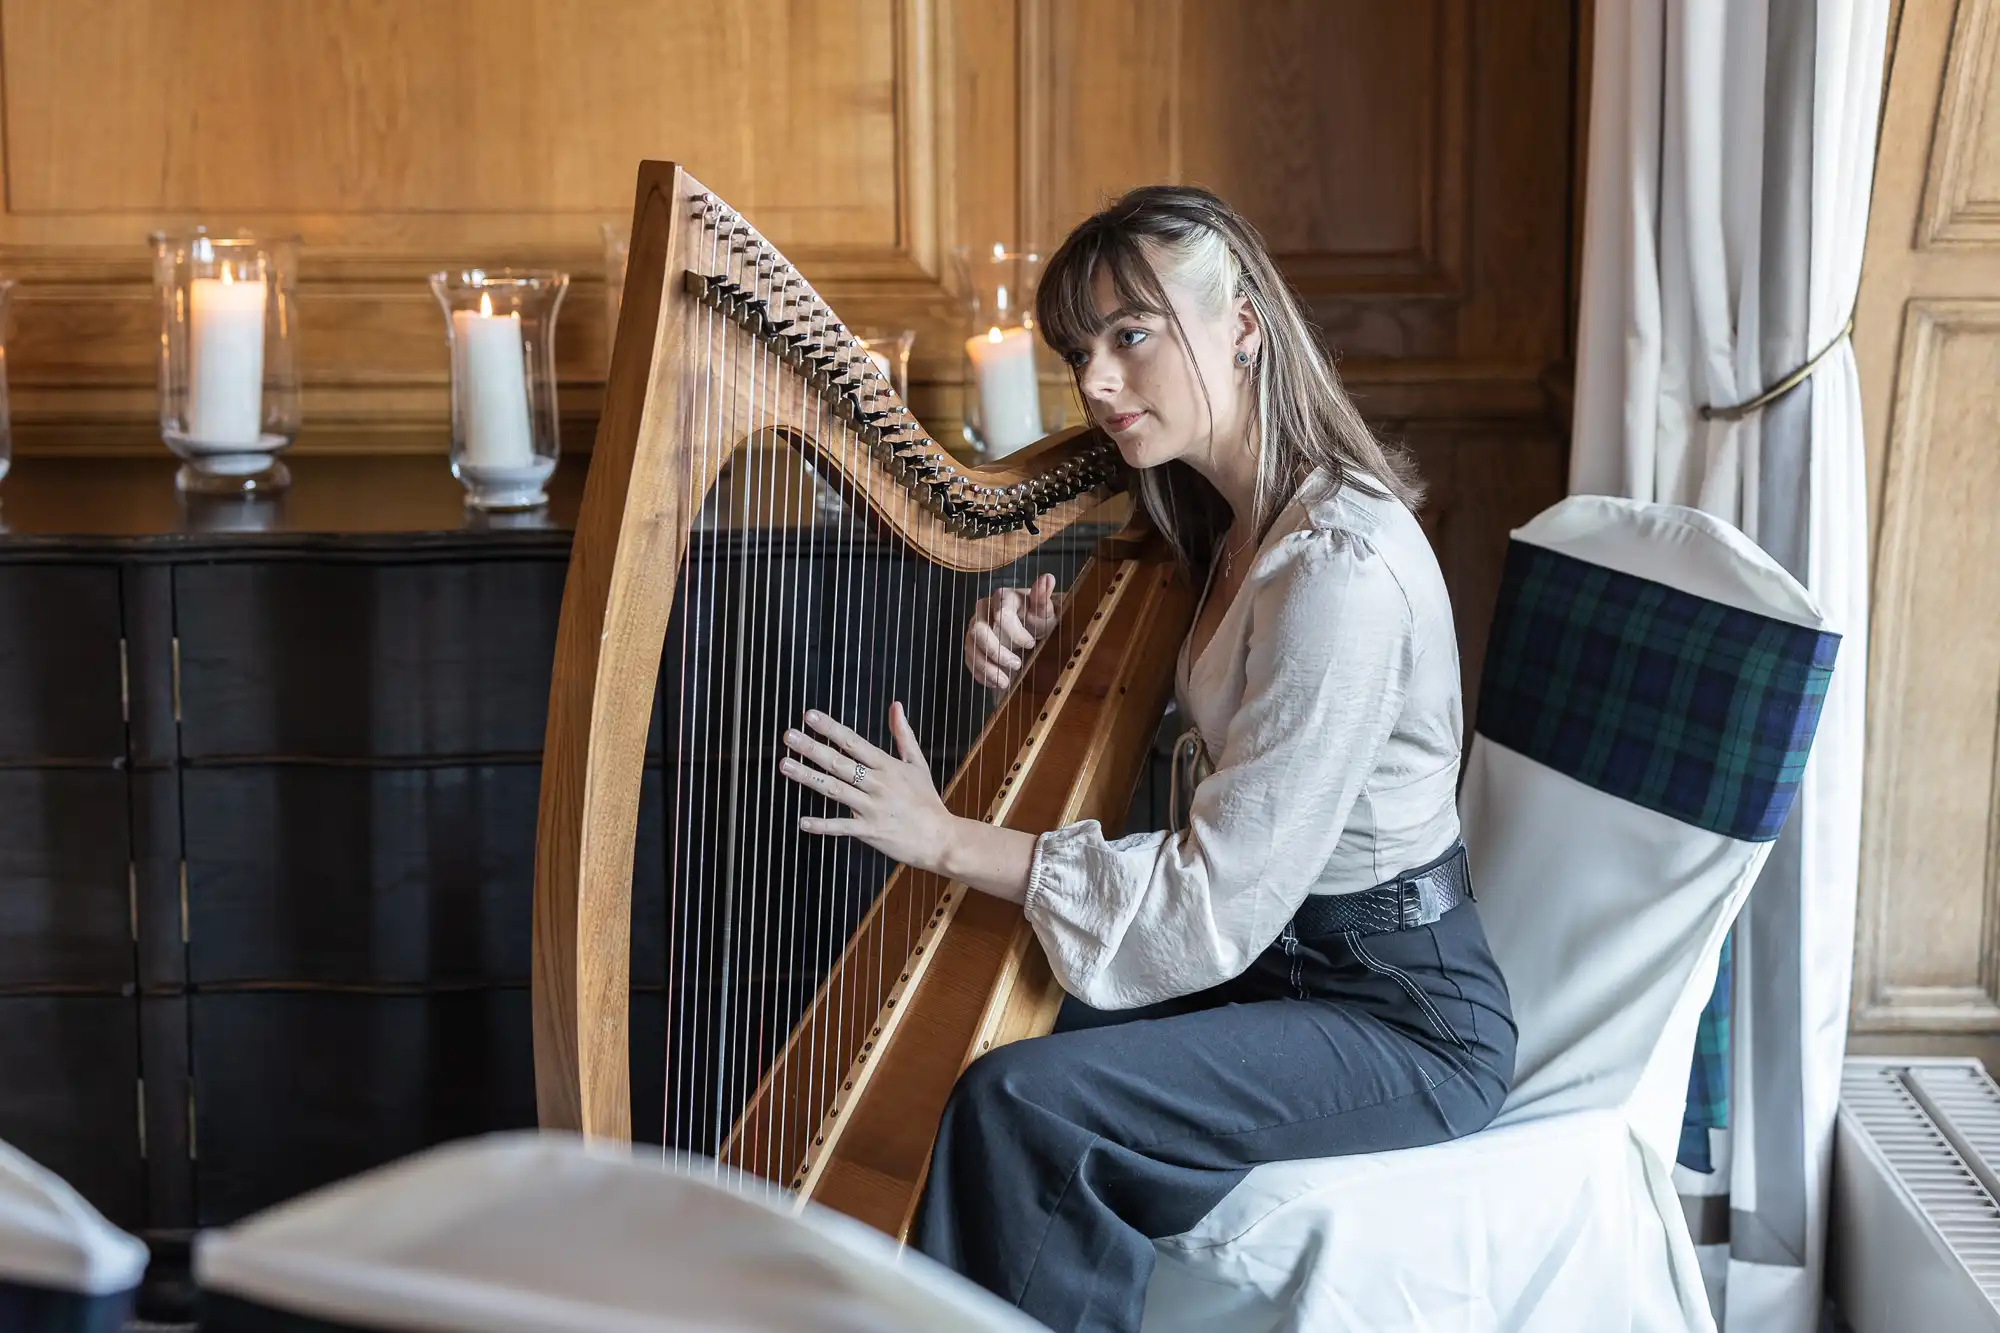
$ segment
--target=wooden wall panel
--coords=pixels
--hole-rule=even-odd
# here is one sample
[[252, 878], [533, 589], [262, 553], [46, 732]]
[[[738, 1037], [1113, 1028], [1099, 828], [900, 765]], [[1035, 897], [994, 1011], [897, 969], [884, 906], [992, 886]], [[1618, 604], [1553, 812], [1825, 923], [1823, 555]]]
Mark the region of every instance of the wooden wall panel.
[[152, 353], [156, 330], [145, 238], [152, 229], [204, 223], [303, 236], [301, 315], [306, 386], [304, 447], [441, 450], [447, 418], [442, 320], [422, 281], [428, 270], [455, 264], [563, 266], [574, 278], [557, 339], [569, 446], [587, 448], [604, 361], [601, 223], [623, 224], [641, 157], [681, 158], [752, 217], [830, 290], [885, 290], [907, 306], [938, 298], [956, 218], [950, 113], [956, 84], [949, 5], [932, 0], [627, 0], [587, 5], [549, 0], [407, 6], [384, 0], [310, 0], [278, 7], [251, 0], [7, 0], [0, 8], [5, 91], [7, 212], [0, 219], [0, 270], [22, 279], [10, 356], [20, 448], [127, 452], [155, 448]]
[[1959, 14], [1938, 111], [1939, 117], [1924, 204], [1924, 240], [1929, 246], [2000, 246], [2000, 5], [1990, 0], [1966, 0]]
[[1467, 96], [1467, 0], [1391, 5], [1355, 0], [1334, 4], [1293, 1], [1284, 5], [1191, 8], [1184, 22], [1180, 124], [1181, 156], [1188, 179], [1206, 182], [1258, 223], [1304, 293], [1379, 289], [1408, 293], [1456, 293], [1462, 274]]
[[1466, 4], [1461, 0], [1395, 6], [1303, 0], [1250, 6], [1086, 3], [1049, 5], [1051, 59], [1037, 92], [1048, 100], [1047, 194], [1039, 228], [1052, 243], [1076, 220], [1128, 186], [1177, 179], [1209, 186], [1255, 220], [1302, 290], [1450, 290], [1463, 214]]
[[2000, 152], [1992, 145], [2000, 118], [2000, 4], [1994, 0], [1905, 0], [1898, 19], [1855, 333], [1876, 521], [1862, 863], [1853, 1000], [1854, 1050], [2000, 1056], [2000, 528], [2000, 454], [1994, 450], [1994, 423], [2000, 420]]
[[418, 5], [349, 0], [276, 6], [257, 0], [13, 0], [5, 6], [10, 214], [75, 218], [80, 234], [117, 242], [130, 214], [307, 218], [327, 227], [320, 245], [378, 246], [377, 218], [400, 215], [411, 239], [464, 216], [619, 215], [630, 208], [633, 163], [646, 155], [703, 161], [705, 177], [781, 243], [893, 253], [903, 238], [895, 182], [903, 149], [897, 119], [899, 22], [918, 10], [889, 0], [739, 0], [665, 7], [651, 0], [506, 0]]
[[[1575, 11], [1571, 4], [1530, 3], [1499, 11], [1456, 0], [1385, 6], [1366, 0], [1273, 0], [1255, 5], [1039, 0], [1041, 76], [1030, 69], [1024, 123], [1046, 127], [1042, 141], [1023, 146], [1046, 184], [1028, 212], [1033, 231], [1051, 239], [1126, 186], [1165, 178], [1207, 185], [1256, 222], [1344, 357], [1350, 380], [1377, 393], [1377, 414], [1532, 413], [1542, 401], [1541, 377], [1563, 354], [1571, 180], [1569, 80]], [[1414, 380], [1438, 392], [1401, 393]]]
[[2000, 1029], [2000, 745], [2000, 578], [1991, 573], [2000, 567], [2000, 452], [1993, 448], [1994, 409], [2000, 393], [2000, 301], [1919, 301], [1909, 307], [1892, 437], [1877, 589], [1874, 701], [1881, 711], [1872, 739], [1873, 832], [1868, 916], [1869, 972], [1857, 1022], [1879, 1030]]
[[1563, 356], [1573, 156], [1569, 79], [1576, 0], [1525, 0], [1502, 13], [1466, 0], [1267, 0], [484, 0], [415, 5], [387, 0], [0, 0], [6, 208], [0, 215], [0, 270], [21, 280], [9, 358], [20, 451], [144, 452], [156, 449], [148, 231], [203, 222], [301, 235], [306, 449], [442, 451], [446, 424], [443, 324], [421, 278], [448, 263], [561, 265], [574, 275], [557, 342], [567, 448], [588, 446], [604, 365], [600, 223], [622, 224], [638, 158], [679, 157], [777, 239], [849, 318], [917, 328], [915, 405], [939, 424], [958, 409], [960, 363], [952, 247], [1026, 238], [1046, 244], [1103, 197], [1140, 180], [1199, 180], [1232, 197], [1268, 234], [1344, 357], [1347, 376], [1378, 419], [1562, 421], [1542, 382]]

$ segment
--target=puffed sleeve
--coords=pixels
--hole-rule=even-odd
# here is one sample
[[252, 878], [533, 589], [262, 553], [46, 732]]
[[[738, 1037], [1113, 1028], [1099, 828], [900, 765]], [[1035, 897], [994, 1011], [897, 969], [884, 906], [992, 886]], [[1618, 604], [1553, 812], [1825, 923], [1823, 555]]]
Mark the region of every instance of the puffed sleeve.
[[1066, 990], [1093, 1007], [1118, 1010], [1193, 993], [1236, 977], [1277, 937], [1327, 863], [1403, 707], [1414, 661], [1414, 625], [1409, 600], [1367, 538], [1337, 528], [1289, 533], [1253, 570], [1244, 695], [1211, 774], [1194, 791], [1187, 828], [1179, 835], [1156, 831], [1108, 841], [1094, 819], [1055, 830], [1037, 839], [1024, 909]]

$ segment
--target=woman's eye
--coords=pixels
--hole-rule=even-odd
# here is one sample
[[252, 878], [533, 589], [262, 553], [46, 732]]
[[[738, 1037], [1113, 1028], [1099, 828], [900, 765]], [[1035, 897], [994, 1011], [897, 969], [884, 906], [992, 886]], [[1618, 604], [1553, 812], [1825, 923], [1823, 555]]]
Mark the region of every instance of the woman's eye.
[[1117, 335], [1118, 345], [1122, 347], [1133, 347], [1138, 345], [1149, 337], [1149, 333], [1145, 330], [1136, 328], [1127, 328], [1119, 331]]
[[1072, 368], [1081, 369], [1087, 362], [1090, 354], [1085, 350], [1080, 348], [1071, 350], [1063, 354], [1063, 361]]

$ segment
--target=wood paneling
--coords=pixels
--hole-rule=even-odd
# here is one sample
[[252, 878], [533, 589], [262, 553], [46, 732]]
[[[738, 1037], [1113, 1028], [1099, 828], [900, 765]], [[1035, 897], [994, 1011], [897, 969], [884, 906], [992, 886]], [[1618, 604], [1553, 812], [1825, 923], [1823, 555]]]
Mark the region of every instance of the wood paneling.
[[1909, 304], [1890, 453], [1878, 572], [1874, 698], [1884, 714], [1874, 732], [1871, 883], [1872, 971], [1859, 1020], [1877, 1029], [2000, 1028], [2000, 716], [2000, 579], [1990, 571], [2000, 568], [2000, 452], [1993, 448], [1994, 409], [2000, 381], [2000, 301], [1917, 301]]
[[9, 212], [16, 220], [66, 218], [37, 239], [86, 244], [130, 242], [133, 220], [189, 215], [311, 220], [316, 247], [365, 259], [390, 250], [419, 255], [438, 241], [558, 239], [568, 215], [619, 217], [630, 209], [633, 164], [649, 156], [703, 162], [707, 179], [784, 246], [934, 264], [934, 254], [910, 255], [910, 241], [935, 235], [936, 198], [896, 190], [906, 170], [921, 184], [935, 164], [910, 158], [926, 149], [935, 115], [929, 52], [912, 49], [936, 24], [932, 0], [742, 0], [664, 6], [655, 0], [500, 0], [415, 6], [360, 0], [328, 0], [281, 6], [250, 0], [11, 0], [5, 7]]
[[[1409, 376], [1461, 384], [1476, 374], [1490, 386], [1485, 402], [1499, 402], [1509, 381], [1532, 384], [1562, 354], [1570, 179], [1568, 84], [1573, 6], [1535, 2], [1500, 12], [1457, 0], [1386, 6], [1363, 0], [1293, 0], [1253, 5], [1039, 1], [1045, 63], [1027, 76], [1023, 124], [1045, 129], [1043, 140], [1023, 142], [1024, 159], [1044, 182], [1026, 222], [1048, 244], [1122, 188], [1157, 180], [1178, 180], [1214, 188], [1256, 223], [1323, 324], [1358, 388]], [[1430, 416], [1441, 404], [1418, 396], [1417, 410]]]
[[915, 327], [914, 405], [936, 423], [958, 411], [961, 333], [950, 247], [1026, 238], [1046, 244], [1103, 197], [1142, 180], [1191, 180], [1218, 188], [1263, 228], [1334, 341], [1366, 409], [1379, 416], [1523, 418], [1550, 414], [1543, 373], [1563, 356], [1572, 161], [1569, 83], [1575, 0], [1524, 0], [1503, 13], [1467, 0], [1269, 0], [603, 0], [498, 0], [410, 6], [389, 0], [0, 0], [6, 210], [0, 213], [0, 267], [22, 280], [9, 356], [19, 450], [155, 451], [154, 316], [145, 233], [202, 222], [301, 235], [305, 449], [442, 451], [447, 424], [442, 320], [421, 278], [444, 264], [549, 264], [573, 273], [557, 342], [567, 447], [588, 447], [605, 365], [599, 223], [626, 223], [639, 158], [681, 159], [782, 245], [850, 321]]
[[1989, 1053], [2000, 1030], [2000, 528], [2000, 455], [1993, 447], [2000, 400], [2000, 162], [1991, 126], [2000, 125], [1999, 6], [1989, 0], [1905, 0], [1897, 29], [1855, 335], [1869, 448], [1870, 494], [1877, 507], [1862, 865], [1852, 1023], [1874, 1051]]
[[939, 297], [954, 218], [951, 152], [951, 6], [928, 0], [742, 0], [722, 4], [643, 0], [587, 5], [548, 0], [413, 6], [382, 0], [315, 0], [279, 7], [252, 0], [9, 0], [0, 10], [5, 67], [7, 211], [0, 228], [8, 270], [24, 278], [13, 363], [23, 447], [137, 448], [151, 445], [153, 310], [144, 239], [150, 229], [206, 223], [301, 235], [307, 445], [441, 449], [445, 424], [443, 324], [421, 276], [443, 264], [556, 264], [577, 280], [557, 340], [572, 447], [587, 446], [604, 362], [599, 224], [629, 217], [636, 163], [644, 157], [686, 160], [823, 283], [887, 290], [916, 306]]
[[1049, 243], [1120, 189], [1161, 179], [1208, 185], [1254, 219], [1305, 295], [1367, 291], [1451, 294], [1458, 286], [1465, 215], [1468, 0], [1385, 6], [1362, 0], [1292, 0], [1263, 5], [1050, 5], [1052, 62], [1034, 89], [1048, 101], [1047, 197], [1039, 229]]
[[1963, 0], [1938, 110], [1939, 119], [1924, 206], [1924, 240], [1929, 246], [2000, 246], [2000, 4], [1993, 0]]

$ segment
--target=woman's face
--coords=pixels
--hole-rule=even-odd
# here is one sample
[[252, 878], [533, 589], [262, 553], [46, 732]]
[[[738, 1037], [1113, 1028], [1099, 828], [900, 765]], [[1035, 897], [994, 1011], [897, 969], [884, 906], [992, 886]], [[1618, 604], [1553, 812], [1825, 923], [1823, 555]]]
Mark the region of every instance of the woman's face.
[[1243, 301], [1216, 313], [1170, 279], [1163, 279], [1164, 289], [1189, 345], [1184, 349], [1166, 317], [1121, 309], [1109, 272], [1100, 268], [1092, 285], [1098, 313], [1106, 322], [1102, 332], [1070, 357], [1083, 399], [1094, 421], [1106, 430], [1131, 468], [1156, 467], [1179, 458], [1203, 464], [1214, 449], [1247, 439], [1252, 375], [1234, 361], [1238, 349], [1256, 355], [1256, 331]]

